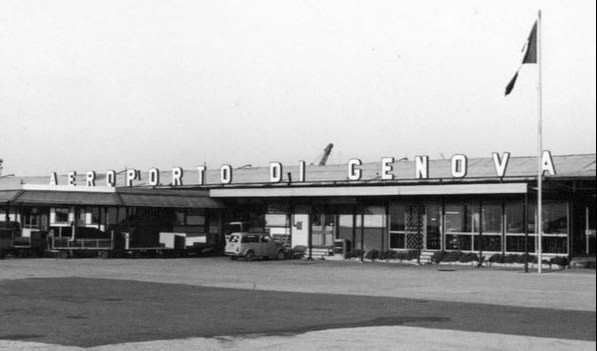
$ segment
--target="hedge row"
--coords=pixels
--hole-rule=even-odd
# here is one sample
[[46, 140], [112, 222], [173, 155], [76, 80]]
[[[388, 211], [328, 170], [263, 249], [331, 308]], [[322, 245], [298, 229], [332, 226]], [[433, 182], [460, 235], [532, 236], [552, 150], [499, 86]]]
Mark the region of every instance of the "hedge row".
[[350, 252], [346, 254], [346, 259], [355, 258], [360, 258], [364, 253], [364, 258], [371, 260], [377, 260], [375, 259], [384, 260], [390, 259], [399, 260], [411, 260], [418, 259], [421, 251], [417, 250], [397, 251], [389, 250], [382, 253], [378, 250], [374, 249], [363, 253], [363, 251], [358, 249]]
[[[433, 263], [448, 262], [461, 262], [466, 263], [468, 262], [479, 261], [479, 256], [475, 253], [456, 251], [447, 252], [445, 251], [439, 251], [434, 253], [431, 259]], [[489, 262], [496, 263], [526, 263], [538, 263], [537, 257], [533, 255], [523, 254], [509, 254], [505, 255], [501, 254], [493, 254], [488, 260]], [[542, 260], [543, 263], [548, 264], [554, 264], [563, 266], [567, 266], [569, 263], [568, 257], [557, 256], [549, 260]]]
[[433, 263], [448, 262], [458, 262], [467, 263], [475, 261], [479, 261], [479, 256], [475, 253], [456, 251], [452, 251], [448, 252], [444, 251], [435, 252], [431, 259]]
[[[346, 254], [346, 259], [363, 257], [370, 260], [386, 260], [390, 259], [397, 260], [414, 260], [420, 257], [420, 250], [395, 251], [389, 250], [383, 253], [374, 249], [366, 252], [357, 249]], [[432, 263], [449, 262], [459, 262], [463, 263], [478, 262], [480, 257], [475, 253], [458, 251], [436, 251], [431, 258]], [[487, 261], [494, 263], [526, 263], [538, 263], [537, 257], [533, 255], [523, 254], [493, 254]], [[570, 263], [567, 257], [557, 256], [549, 260], [542, 260], [546, 264], [554, 264], [562, 266], [566, 266]]]
[[[535, 255], [519, 254], [510, 254], [506, 255], [498, 254], [493, 254], [489, 259], [490, 262], [497, 263], [526, 263], [538, 263], [538, 259]], [[547, 264], [554, 264], [562, 266], [566, 266], [569, 264], [569, 260], [567, 257], [557, 256], [547, 260], [542, 260], [542, 263]]]

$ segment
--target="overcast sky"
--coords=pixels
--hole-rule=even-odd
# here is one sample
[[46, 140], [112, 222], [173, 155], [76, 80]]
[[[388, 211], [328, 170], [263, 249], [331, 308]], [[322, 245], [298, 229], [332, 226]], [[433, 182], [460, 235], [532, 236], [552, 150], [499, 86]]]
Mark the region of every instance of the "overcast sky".
[[413, 1], [340, 0], [248, 1], [48, 0], [0, 0], [0, 158], [4, 159], [3, 174], [42, 175], [57, 172], [158, 167], [166, 171], [175, 165], [188, 169], [206, 163], [208, 168], [218, 168], [223, 164], [260, 166], [276, 160], [292, 166], [299, 160], [315, 162], [328, 142], [336, 144], [329, 163], [343, 162], [355, 156], [373, 162], [385, 156], [408, 157], [427, 154], [433, 159], [463, 153], [470, 157], [490, 157], [491, 152], [511, 151], [513, 156], [537, 155], [537, 65], [524, 65], [513, 93], [504, 98], [504, 88], [520, 64], [524, 43], [541, 7], [543, 15], [544, 146], [555, 154], [595, 153], [596, 143], [596, 36], [595, 2], [591, 0], [557, 1]]

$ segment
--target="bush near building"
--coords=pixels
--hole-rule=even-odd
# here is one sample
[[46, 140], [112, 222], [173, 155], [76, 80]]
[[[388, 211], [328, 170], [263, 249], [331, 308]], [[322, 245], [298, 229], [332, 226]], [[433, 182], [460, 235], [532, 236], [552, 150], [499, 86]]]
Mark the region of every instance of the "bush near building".
[[476, 253], [457, 251], [448, 251], [450, 252], [443, 251], [435, 252], [431, 259], [432, 262], [437, 264], [441, 262], [455, 262], [468, 263], [476, 261], [479, 261], [479, 257]]
[[361, 250], [357, 249], [346, 254], [345, 259], [357, 258], [361, 258], [361, 256], [366, 259], [371, 260], [393, 260], [406, 261], [415, 260], [419, 259], [420, 255], [420, 250], [406, 250], [402, 251], [390, 250], [383, 252], [378, 251], [380, 250], [374, 249], [365, 252]]
[[378, 250], [374, 249], [366, 252], [365, 257], [366, 259], [373, 260], [377, 259], [380, 257], [380, 253]]
[[364, 254], [363, 250], [357, 249], [351, 251], [346, 254], [346, 259], [357, 258], [359, 258], [363, 256]]
[[380, 259], [393, 260], [402, 260], [400, 261], [409, 260], [414, 260], [419, 258], [420, 256], [420, 250], [411, 250], [401, 251], [389, 250], [385, 252], [380, 256]]
[[[494, 254], [489, 258], [489, 262], [496, 263], [503, 263], [507, 264], [512, 263], [518, 263], [520, 264], [529, 263], [538, 264], [538, 259], [535, 255], [527, 254], [509, 254], [505, 255], [501, 254]], [[569, 265], [569, 258], [561, 256], [557, 256], [548, 260], [546, 259], [542, 260], [542, 264], [553, 264], [563, 266]]]

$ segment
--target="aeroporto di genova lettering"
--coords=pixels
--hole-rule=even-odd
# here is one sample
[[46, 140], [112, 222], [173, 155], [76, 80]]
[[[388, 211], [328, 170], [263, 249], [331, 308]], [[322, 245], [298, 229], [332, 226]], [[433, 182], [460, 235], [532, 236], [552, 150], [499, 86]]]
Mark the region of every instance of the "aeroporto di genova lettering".
[[[451, 177], [456, 178], [466, 178], [468, 169], [468, 157], [462, 154], [458, 154], [451, 157]], [[414, 160], [415, 164], [414, 179], [429, 179], [429, 156], [416, 156]], [[492, 156], [497, 177], [505, 177], [510, 157], [510, 152], [505, 152], [501, 155], [494, 152]], [[395, 157], [382, 157], [379, 175], [381, 180], [394, 180], [394, 170]], [[362, 161], [356, 157], [347, 161], [347, 178], [351, 181], [359, 181], [362, 177]], [[283, 165], [279, 162], [270, 162], [269, 171], [269, 181], [275, 184], [283, 181]], [[546, 150], [542, 155], [541, 166], [543, 171], [555, 176], [556, 172], [551, 152]], [[225, 164], [220, 167], [220, 184], [229, 184], [233, 183], [233, 169], [231, 165]], [[141, 180], [140, 171], [136, 169], [127, 169], [124, 181], [124, 186], [132, 187], [135, 181]], [[171, 172], [172, 176], [171, 186], [183, 186], [184, 170], [180, 167], [174, 167]], [[160, 170], [154, 167], [148, 170], [147, 183], [151, 186], [160, 186]], [[108, 170], [105, 175], [105, 187], [117, 187], [117, 172], [113, 170]], [[198, 175], [195, 185], [205, 185], [207, 166], [198, 166], [196, 170]], [[85, 186], [95, 187], [97, 176], [95, 171], [86, 171]], [[299, 172], [297, 182], [306, 182], [306, 161], [299, 161]], [[76, 186], [77, 171], [72, 171], [67, 174], [67, 185]], [[57, 172], [52, 172], [50, 176], [50, 185], [59, 186]]]

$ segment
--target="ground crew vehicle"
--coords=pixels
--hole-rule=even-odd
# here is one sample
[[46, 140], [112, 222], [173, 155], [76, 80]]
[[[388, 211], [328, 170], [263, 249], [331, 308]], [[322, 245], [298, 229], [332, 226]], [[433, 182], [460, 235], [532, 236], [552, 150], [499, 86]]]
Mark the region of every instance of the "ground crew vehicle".
[[0, 259], [4, 259], [7, 254], [12, 252], [14, 248], [14, 239], [18, 230], [11, 224], [12, 222], [7, 223], [3, 221], [0, 225]]
[[271, 258], [280, 259], [284, 259], [286, 255], [285, 249], [282, 243], [273, 239], [271, 236], [265, 233], [239, 232], [229, 234], [225, 249], [225, 255], [230, 256], [233, 260], [243, 256], [248, 261], [258, 258], [262, 258], [266, 259]]
[[4, 258], [8, 254], [21, 257], [32, 256], [42, 257], [47, 247], [47, 232], [28, 228], [21, 228], [20, 223], [11, 221], [9, 222], [0, 222], [0, 258]]

